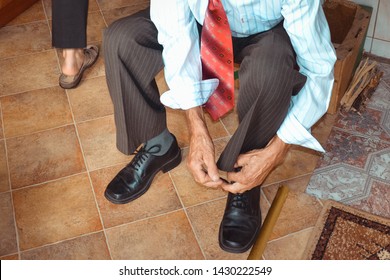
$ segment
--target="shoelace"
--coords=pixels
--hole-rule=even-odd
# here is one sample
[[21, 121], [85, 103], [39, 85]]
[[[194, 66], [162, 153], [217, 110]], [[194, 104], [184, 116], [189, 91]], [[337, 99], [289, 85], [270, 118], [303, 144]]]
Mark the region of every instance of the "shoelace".
[[143, 146], [139, 149], [132, 153], [132, 155], [136, 155], [135, 156], [128, 166], [130, 166], [134, 169], [138, 171], [138, 170], [143, 164], [150, 156], [159, 152], [160, 152], [161, 148], [161, 145], [156, 144], [147, 149]]
[[248, 198], [242, 194], [235, 194], [233, 197], [231, 204], [231, 206], [236, 207], [234, 208], [245, 209], [248, 207]]

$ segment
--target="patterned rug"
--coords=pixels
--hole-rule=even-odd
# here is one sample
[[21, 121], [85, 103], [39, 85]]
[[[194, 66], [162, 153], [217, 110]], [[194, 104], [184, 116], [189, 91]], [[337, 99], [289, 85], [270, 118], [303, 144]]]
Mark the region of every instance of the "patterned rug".
[[331, 199], [380, 216], [390, 218], [390, 64], [380, 63], [378, 68], [385, 73], [379, 85], [369, 101], [364, 111], [359, 113], [355, 112], [344, 113], [340, 112], [337, 117], [325, 147], [326, 152], [319, 161], [305, 192], [324, 200]]
[[303, 255], [303, 259], [308, 260], [390, 260], [390, 220], [370, 214], [360, 210], [332, 201], [327, 201], [313, 231], [310, 239]]

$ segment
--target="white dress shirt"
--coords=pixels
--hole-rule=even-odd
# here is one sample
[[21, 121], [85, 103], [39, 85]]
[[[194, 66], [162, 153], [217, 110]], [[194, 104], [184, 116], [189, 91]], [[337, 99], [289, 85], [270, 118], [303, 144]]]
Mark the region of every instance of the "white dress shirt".
[[[333, 83], [333, 69], [336, 58], [335, 51], [331, 43], [329, 28], [321, 6], [320, 0], [221, 0], [226, 11], [233, 37], [244, 37], [271, 29], [284, 19], [284, 26], [289, 36], [297, 56], [297, 63], [300, 68], [300, 72], [307, 77], [307, 81], [299, 93], [292, 97], [290, 106], [286, 117], [276, 134], [286, 143], [299, 145], [320, 151], [324, 151], [320, 144], [310, 133], [310, 129], [326, 112], [330, 100]], [[217, 79], [202, 80], [199, 40], [200, 40], [197, 28], [197, 22], [203, 23], [208, 0], [151, 0], [151, 18], [158, 30], [158, 41], [163, 47], [163, 59], [165, 67], [164, 71], [169, 90], [161, 95], [161, 102], [165, 105], [174, 109], [187, 109], [205, 104], [219, 83]]]

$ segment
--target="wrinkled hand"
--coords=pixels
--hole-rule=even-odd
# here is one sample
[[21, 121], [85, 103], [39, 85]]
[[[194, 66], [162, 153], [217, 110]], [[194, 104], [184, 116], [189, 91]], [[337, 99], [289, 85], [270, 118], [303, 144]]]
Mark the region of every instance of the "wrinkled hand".
[[235, 165], [235, 168], [241, 169], [237, 172], [228, 172], [227, 175], [228, 180], [235, 183], [230, 184], [225, 182], [222, 186], [223, 190], [233, 193], [241, 193], [251, 189], [256, 186], [261, 185], [272, 170], [277, 166], [283, 162], [289, 149], [289, 145], [285, 143], [276, 135], [265, 148], [251, 151], [247, 153], [239, 155]]
[[196, 182], [208, 187], [216, 188], [222, 186], [222, 181], [219, 176], [218, 169], [215, 162], [215, 154], [214, 145], [209, 134], [203, 115], [202, 109], [198, 107], [187, 110], [186, 114], [190, 133], [190, 142], [189, 153], [187, 157], [187, 167], [192, 174]]

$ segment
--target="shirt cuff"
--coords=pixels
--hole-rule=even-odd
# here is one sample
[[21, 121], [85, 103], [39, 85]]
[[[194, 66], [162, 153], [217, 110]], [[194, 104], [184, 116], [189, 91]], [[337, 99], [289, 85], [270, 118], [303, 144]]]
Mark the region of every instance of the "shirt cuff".
[[210, 79], [197, 82], [189, 85], [185, 84], [177, 86], [167, 91], [161, 95], [160, 100], [164, 105], [173, 109], [181, 109], [185, 110], [205, 104], [209, 98], [218, 86], [220, 80], [216, 79]]
[[312, 149], [324, 153], [325, 151], [321, 145], [312, 135], [296, 118], [291, 112], [289, 112], [281, 126], [277, 132], [278, 137], [285, 143], [297, 145]]

